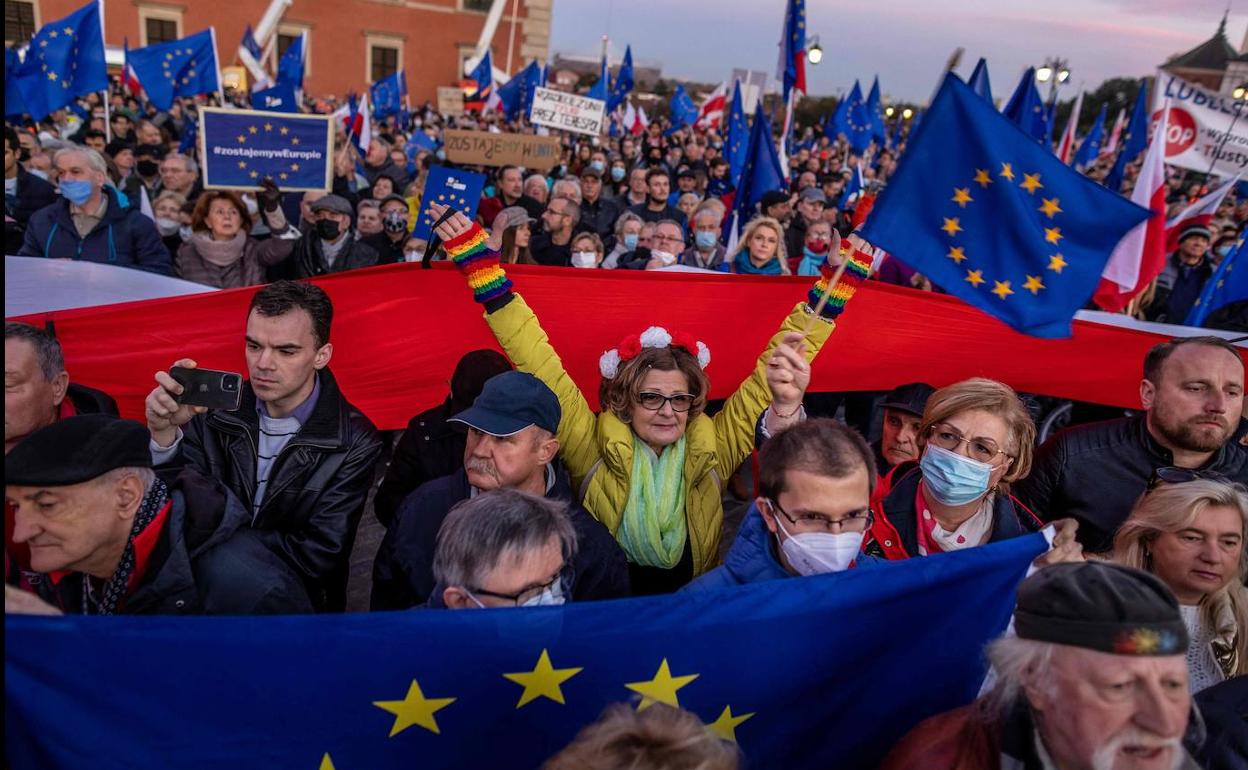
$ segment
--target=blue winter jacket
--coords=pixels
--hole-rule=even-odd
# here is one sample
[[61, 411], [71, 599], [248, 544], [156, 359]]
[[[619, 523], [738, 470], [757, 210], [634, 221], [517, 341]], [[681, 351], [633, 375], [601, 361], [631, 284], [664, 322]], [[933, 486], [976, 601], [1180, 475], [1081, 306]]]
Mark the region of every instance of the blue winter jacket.
[[80, 237], [71, 217], [69, 200], [62, 198], [31, 215], [19, 256], [75, 259], [137, 268], [165, 275], [173, 275], [172, 257], [165, 246], [153, 221], [136, 208], [127, 208], [112, 188], [106, 186], [102, 192], [108, 197], [108, 205], [103, 218], [85, 238]]
[[[726, 587], [793, 577], [778, 560], [772, 545], [776, 540], [767, 528], [755, 502], [750, 508], [722, 565], [711, 570], [684, 586], [681, 591], [702, 592]], [[880, 558], [860, 553], [855, 562], [856, 568], [874, 566], [880, 562]]]

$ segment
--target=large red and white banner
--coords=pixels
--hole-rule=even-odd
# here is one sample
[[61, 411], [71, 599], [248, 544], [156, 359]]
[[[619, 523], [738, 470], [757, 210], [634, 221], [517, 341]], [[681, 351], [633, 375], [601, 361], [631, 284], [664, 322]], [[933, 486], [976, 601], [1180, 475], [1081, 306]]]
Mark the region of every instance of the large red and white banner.
[[1163, 70], [1158, 70], [1152, 96], [1151, 122], [1155, 123], [1166, 100], [1170, 101], [1165, 162], [1171, 165], [1228, 178], [1243, 174], [1248, 168], [1248, 102], [1210, 91]]

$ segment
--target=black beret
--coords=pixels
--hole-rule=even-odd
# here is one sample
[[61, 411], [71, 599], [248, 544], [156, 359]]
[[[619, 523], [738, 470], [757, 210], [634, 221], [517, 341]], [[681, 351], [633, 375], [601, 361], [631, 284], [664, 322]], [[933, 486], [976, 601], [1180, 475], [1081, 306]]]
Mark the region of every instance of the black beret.
[[10, 451], [5, 460], [5, 484], [25, 486], [66, 486], [85, 482], [121, 467], [152, 467], [148, 430], [141, 423], [103, 414], [89, 414], [65, 418], [32, 433]]
[[1018, 638], [1068, 645], [1121, 655], [1176, 655], [1185, 653], [1188, 646], [1188, 634], [1175, 597], [1161, 580], [1148, 573], [1107, 562], [1058, 563], [1040, 570], [1020, 584], [1014, 618]]
[[760, 210], [764, 211], [773, 206], [788, 202], [791, 196], [785, 191], [776, 190], [764, 193], [760, 202]]

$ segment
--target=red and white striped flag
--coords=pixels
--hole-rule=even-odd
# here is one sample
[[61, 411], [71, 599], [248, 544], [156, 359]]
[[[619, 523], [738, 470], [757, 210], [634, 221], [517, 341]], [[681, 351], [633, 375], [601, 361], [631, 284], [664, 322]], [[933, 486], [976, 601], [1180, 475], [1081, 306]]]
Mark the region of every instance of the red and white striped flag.
[[721, 124], [726, 106], [727, 90], [727, 82], [721, 82], [703, 101], [699, 109], [699, 115], [695, 125], [701, 128], [718, 128]]
[[1211, 223], [1221, 202], [1232, 188], [1237, 184], [1239, 177], [1237, 176], [1210, 192], [1190, 205], [1166, 223], [1166, 248], [1168, 253], [1178, 248], [1180, 235], [1183, 230], [1193, 225], [1202, 225], [1208, 227]]
[[1077, 128], [1083, 100], [1083, 92], [1081, 91], [1078, 96], [1069, 117], [1067, 125], [1058, 144], [1057, 156], [1063, 163], [1068, 165], [1072, 162], [1075, 152], [1075, 144]]
[[1111, 155], [1116, 151], [1125, 123], [1125, 108], [1120, 109], [1109, 137], [1100, 150], [1100, 155]]

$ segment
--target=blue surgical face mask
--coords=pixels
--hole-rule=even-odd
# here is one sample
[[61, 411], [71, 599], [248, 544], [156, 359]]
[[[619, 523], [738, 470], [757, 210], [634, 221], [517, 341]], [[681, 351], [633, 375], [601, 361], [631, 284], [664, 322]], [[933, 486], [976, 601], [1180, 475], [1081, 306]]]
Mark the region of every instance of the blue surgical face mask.
[[91, 182], [86, 180], [70, 179], [64, 179], [59, 181], [59, 188], [62, 195], [72, 203], [80, 206], [86, 203], [92, 195], [93, 189]]
[[442, 149], [438, 149], [435, 154], [438, 160], [446, 160], [446, 152]]
[[695, 243], [698, 248], [702, 250], [708, 250], [714, 247], [718, 241], [718, 233], [711, 231], [697, 231], [695, 234]]
[[1218, 246], [1215, 251], [1219, 256], [1224, 257], [1229, 253], [1233, 245], [1234, 244], [1223, 244], [1225, 245]]
[[989, 480], [994, 468], [989, 465], [929, 443], [926, 447], [920, 462], [924, 487], [937, 502], [946, 505], [957, 506], [969, 503], [981, 497], [989, 491]]
[[600, 174], [605, 170], [605, 166], [603, 162], [595, 160], [588, 164], [590, 169]]
[[630, 251], [636, 249], [639, 238], [639, 234], [625, 234], [622, 238], [622, 242], [626, 249]]
[[617, 166], [611, 169], [611, 177], [613, 181], [618, 182], [622, 181], [625, 176], [625, 168]]

